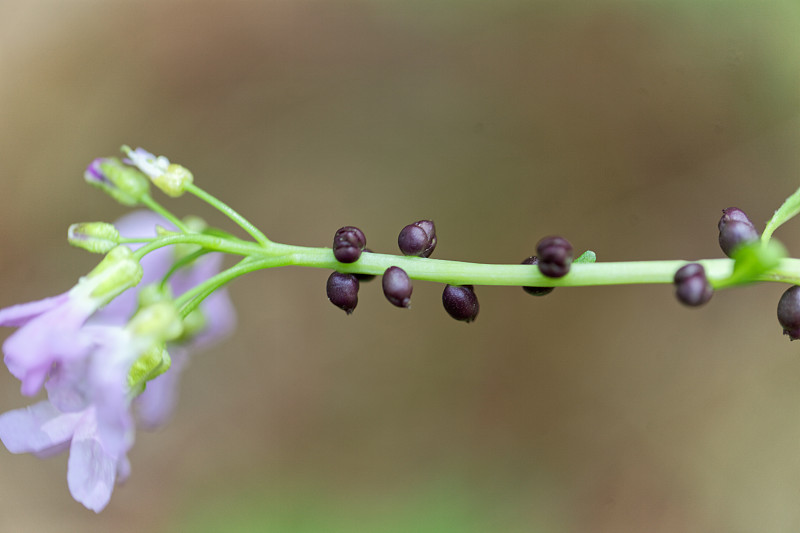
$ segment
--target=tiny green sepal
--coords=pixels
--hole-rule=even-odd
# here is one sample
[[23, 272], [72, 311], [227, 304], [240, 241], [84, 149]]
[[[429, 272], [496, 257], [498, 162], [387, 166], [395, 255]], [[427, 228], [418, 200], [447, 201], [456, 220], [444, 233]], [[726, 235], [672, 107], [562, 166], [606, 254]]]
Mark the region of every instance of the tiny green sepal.
[[138, 284], [143, 275], [143, 270], [130, 248], [121, 245], [113, 248], [95, 268], [80, 281], [79, 285], [84, 284], [90, 289], [90, 296], [107, 303], [126, 290]]
[[711, 281], [713, 287], [717, 289], [740, 285], [756, 281], [758, 277], [777, 267], [781, 260], [787, 256], [787, 252], [781, 243], [775, 240], [770, 240], [762, 244], [757, 241], [742, 244], [733, 250], [732, 255], [734, 266], [732, 274], [727, 278], [715, 282]]
[[597, 259], [595, 252], [591, 251], [592, 250], [587, 250], [574, 260], [573, 263], [595, 263]]
[[68, 230], [68, 242], [73, 246], [81, 248], [93, 253], [100, 253], [104, 254], [109, 252], [119, 244], [120, 235], [116, 228], [111, 224], [103, 222], [73, 223]]
[[762, 242], [769, 241], [774, 231], [783, 224], [795, 216], [800, 212], [800, 187], [793, 194], [789, 196], [775, 212], [772, 217], [767, 223], [761, 237]]
[[171, 367], [171, 360], [165, 344], [157, 344], [152, 347], [137, 359], [132, 366], [128, 374], [128, 385], [135, 395], [141, 394], [146, 387], [146, 383], [166, 372]]

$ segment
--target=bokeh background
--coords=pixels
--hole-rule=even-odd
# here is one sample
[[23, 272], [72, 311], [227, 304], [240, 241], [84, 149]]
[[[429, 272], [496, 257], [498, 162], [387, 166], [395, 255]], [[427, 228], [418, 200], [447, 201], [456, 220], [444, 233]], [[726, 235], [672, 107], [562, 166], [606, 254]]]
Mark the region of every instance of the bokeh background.
[[[198, 184], [232, 204], [278, 242], [327, 246], [336, 227], [358, 225], [375, 251], [394, 252], [399, 228], [419, 218], [435, 219], [440, 241], [434, 257], [513, 264], [532, 254], [540, 237], [557, 233], [606, 260], [719, 258], [716, 227], [721, 208], [737, 204], [760, 226], [800, 181], [800, 4], [792, 0], [764, 2], [624, 1], [354, 1], [331, 0], [199, 1], [4, 0], [0, 10], [0, 306], [63, 292], [98, 259], [66, 245], [66, 227], [75, 221], [113, 220], [127, 211], [82, 183], [83, 167], [96, 156], [116, 154], [120, 144], [140, 145], [192, 168]], [[66, 488], [66, 456], [45, 461], [0, 451], [0, 531], [162, 532], [251, 531], [290, 532], [787, 532], [800, 530], [800, 347], [781, 336], [774, 311], [783, 286], [765, 285], [720, 292], [702, 309], [681, 308], [668, 286], [562, 289], [545, 298], [530, 297], [517, 288], [478, 287], [482, 313], [474, 324], [455, 323], [441, 309], [439, 285], [417, 282], [410, 312], [387, 304], [377, 281], [362, 286], [358, 310], [349, 317], [326, 302], [324, 270], [285, 269], [254, 274], [230, 287], [240, 315], [237, 333], [218, 347], [196, 355], [185, 377], [174, 422], [156, 433], [139, 432], [132, 454], [133, 475], [98, 517], [73, 501]], [[0, 411], [24, 406], [16, 380], [0, 373]], [[195, 213], [229, 229], [229, 223], [197, 202], [184, 198], [167, 202], [179, 214]], [[776, 234], [796, 257], [800, 250], [800, 228], [793, 222]]]

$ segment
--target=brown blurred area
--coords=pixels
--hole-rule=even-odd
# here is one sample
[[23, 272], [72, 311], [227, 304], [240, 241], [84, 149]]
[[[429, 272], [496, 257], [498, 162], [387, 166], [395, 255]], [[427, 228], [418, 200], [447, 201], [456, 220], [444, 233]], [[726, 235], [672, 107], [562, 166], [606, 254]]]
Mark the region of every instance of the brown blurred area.
[[[514, 264], [533, 253], [541, 236], [563, 234], [578, 250], [593, 249], [601, 261], [720, 257], [715, 226], [722, 207], [743, 207], [759, 226], [800, 183], [800, 5], [793, 1], [758, 2], [350, 1], [4, 1], [0, 12], [0, 307], [66, 291], [98, 258], [66, 245], [66, 227], [75, 221], [112, 220], [126, 210], [81, 182], [84, 168], [94, 157], [115, 154], [122, 143], [143, 147], [192, 168], [197, 183], [233, 206], [278, 242], [326, 246], [338, 226], [358, 225], [374, 250], [395, 253], [398, 230], [421, 217], [435, 219], [439, 237], [435, 258]], [[131, 455], [133, 474], [98, 517], [72, 500], [66, 486], [66, 457], [44, 461], [0, 451], [0, 531], [206, 531], [222, 523], [227, 531], [317, 531], [777, 532], [800, 531], [800, 348], [781, 337], [774, 310], [783, 286], [765, 285], [721, 292], [700, 310], [678, 305], [669, 286], [562, 289], [545, 298], [530, 297], [517, 288], [477, 287], [482, 312], [474, 324], [454, 323], [441, 308], [439, 285], [416, 282], [411, 311], [396, 310], [383, 299], [378, 282], [362, 285], [359, 307], [349, 318], [325, 301], [325, 271], [296, 268], [262, 272], [236, 282], [231, 288], [240, 316], [238, 332], [220, 346], [196, 355], [185, 376], [174, 422], [156, 433], [139, 432]], [[190, 198], [163, 201], [179, 215], [194, 213], [231, 230], [227, 221]], [[24, 406], [16, 380], [0, 373], [0, 411]], [[775, 234], [796, 257], [800, 246], [796, 221]]]

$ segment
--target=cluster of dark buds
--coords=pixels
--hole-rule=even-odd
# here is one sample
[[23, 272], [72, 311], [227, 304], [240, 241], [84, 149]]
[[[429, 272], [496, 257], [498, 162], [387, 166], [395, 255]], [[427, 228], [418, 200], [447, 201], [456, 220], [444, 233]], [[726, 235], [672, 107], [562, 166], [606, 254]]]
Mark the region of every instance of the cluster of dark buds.
[[[521, 264], [534, 266], [545, 276], [558, 279], [569, 273], [573, 258], [573, 247], [566, 239], [556, 236], [542, 238], [537, 247], [538, 256], [530, 256]], [[334, 271], [328, 278], [326, 290], [329, 301], [350, 315], [357, 306], [360, 281], [369, 281], [376, 276], [367, 274], [353, 274]], [[398, 237], [398, 245], [403, 255], [429, 258], [436, 246], [437, 240], [434, 222], [427, 220], [420, 220], [404, 227]], [[447, 284], [442, 295], [443, 306], [449, 315], [458, 321], [471, 322], [475, 320], [479, 311], [479, 304], [473, 285], [455, 285]], [[355, 263], [361, 256], [362, 252], [370, 252], [365, 247], [367, 238], [360, 229], [346, 225], [335, 232], [333, 245], [334, 258], [341, 263]], [[391, 266], [384, 271], [382, 278], [383, 293], [389, 302], [400, 308], [409, 308], [413, 288], [409, 275], [399, 266]], [[530, 294], [542, 296], [553, 291], [553, 287], [521, 287]]]
[[[327, 279], [327, 295], [330, 301], [348, 314], [352, 313], [358, 302], [358, 293], [360, 283], [374, 279], [374, 275], [360, 273], [354, 274], [335, 272]], [[411, 255], [426, 258], [433, 252], [437, 241], [434, 223], [428, 220], [421, 220], [408, 225], [399, 233], [398, 244], [404, 255]], [[360, 229], [352, 226], [345, 226], [335, 232], [333, 246], [334, 257], [341, 263], [352, 263], [358, 260], [363, 252], [371, 252], [366, 247], [366, 237]], [[388, 301], [397, 307], [409, 308], [413, 287], [408, 275], [401, 267], [391, 266], [383, 273], [382, 284], [384, 294]]]
[[[737, 252], [744, 245], [758, 241], [759, 235], [754, 225], [745, 212], [736, 207], [729, 207], [722, 210], [722, 216], [718, 222], [719, 236], [719, 244], [722, 250], [728, 257], [735, 258]], [[706, 275], [705, 269], [698, 263], [690, 263], [680, 268], [674, 276], [675, 292], [678, 301], [687, 306], [696, 307], [707, 303], [712, 297], [714, 290]]]

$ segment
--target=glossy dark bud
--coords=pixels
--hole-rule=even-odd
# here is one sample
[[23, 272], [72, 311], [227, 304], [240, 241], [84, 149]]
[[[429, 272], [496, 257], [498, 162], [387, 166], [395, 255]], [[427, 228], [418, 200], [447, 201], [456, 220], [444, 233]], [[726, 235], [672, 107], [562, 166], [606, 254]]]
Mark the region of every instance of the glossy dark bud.
[[336, 306], [345, 311], [349, 316], [356, 307], [358, 302], [359, 281], [354, 275], [336, 272], [334, 272], [328, 277], [326, 290], [328, 299]]
[[730, 207], [722, 210], [723, 214], [718, 224], [718, 228], [721, 232], [724, 225], [733, 221], [746, 223], [752, 226], [754, 225], [744, 211], [736, 207]]
[[573, 257], [573, 247], [566, 239], [556, 236], [544, 237], [537, 245], [538, 266], [542, 274], [549, 277], [557, 278], [565, 276], [569, 272]]
[[366, 244], [366, 239], [364, 234], [360, 229], [350, 226], [346, 226], [339, 229], [335, 234], [333, 242], [333, 250], [335, 258], [340, 262], [345, 263], [352, 263], [358, 260]]
[[463, 321], [468, 323], [474, 321], [478, 314], [479, 310], [479, 304], [472, 285], [455, 286], [447, 284], [443, 292], [442, 299], [444, 307], [448, 314], [456, 320]]
[[406, 272], [402, 269], [393, 265], [387, 269], [383, 275], [382, 284], [384, 293], [389, 302], [396, 306], [408, 309], [413, 288], [410, 280]]
[[[529, 294], [536, 296], [543, 296], [550, 293], [555, 289], [552, 287], [545, 287], [523, 286], [522, 289]], [[534, 255], [523, 260], [521, 264], [526, 265], [538, 265], [538, 258]]]
[[401, 251], [404, 255], [411, 256], [417, 256], [425, 258], [429, 257], [435, 249], [437, 241], [434, 224], [431, 220], [422, 220], [405, 226], [401, 231], [398, 237], [398, 244]]
[[706, 277], [704, 268], [699, 263], [691, 263], [679, 268], [674, 277], [674, 281], [676, 289], [676, 296], [679, 301], [685, 305], [690, 306], [699, 306], [708, 302], [711, 298], [713, 294], [713, 290]]
[[[366, 274], [356, 273], [355, 276], [360, 282], [368, 282], [373, 280], [376, 276], [377, 275], [370, 274]], [[368, 248], [364, 248], [363, 252], [366, 253], [373, 253], [371, 252], [373, 251]]]
[[727, 256], [731, 257], [735, 248], [744, 243], [756, 241], [759, 237], [758, 233], [750, 220], [742, 210], [734, 207], [723, 209], [723, 214], [718, 224], [719, 232], [719, 243], [722, 250]]
[[778, 319], [783, 329], [784, 334], [789, 336], [791, 340], [797, 340], [800, 336], [800, 286], [795, 285], [785, 291], [779, 301], [777, 313]]

